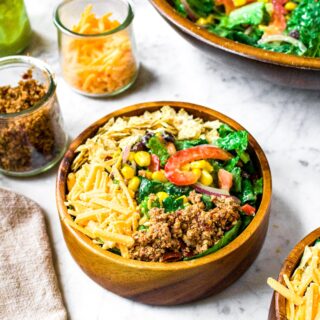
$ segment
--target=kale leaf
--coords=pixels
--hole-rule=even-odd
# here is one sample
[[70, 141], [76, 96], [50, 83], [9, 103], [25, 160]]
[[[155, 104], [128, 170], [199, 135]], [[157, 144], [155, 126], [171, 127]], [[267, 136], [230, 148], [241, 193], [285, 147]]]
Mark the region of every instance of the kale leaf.
[[152, 193], [155, 194], [158, 192], [163, 191], [164, 186], [162, 185], [164, 184], [158, 181], [150, 180], [142, 177], [141, 180], [138, 192], [138, 196], [137, 199], [140, 204], [148, 195]]
[[182, 150], [190, 148], [196, 146], [206, 144], [208, 144], [208, 141], [205, 139], [197, 139], [193, 140], [177, 140], [175, 141], [175, 145], [177, 150]]
[[182, 197], [174, 198], [173, 196], [169, 196], [163, 200], [162, 204], [165, 210], [165, 212], [173, 212], [181, 208], [183, 208], [184, 204], [183, 199]]
[[248, 145], [248, 133], [245, 131], [235, 131], [228, 134], [225, 137], [221, 137], [217, 139], [217, 145], [221, 148], [230, 151], [234, 149], [241, 158], [242, 153], [247, 149]]
[[314, 0], [301, 0], [296, 9], [293, 11], [291, 16], [287, 23], [287, 31], [289, 34], [294, 31], [299, 34], [299, 40], [302, 41], [307, 48], [307, 52], [305, 52], [305, 56], [316, 57], [320, 57], [320, 1]]
[[163, 143], [162, 143], [158, 137], [154, 136], [150, 138], [147, 144], [147, 147], [150, 149], [151, 153], [157, 155], [160, 161], [160, 163], [163, 167], [165, 165], [167, 161], [170, 156], [167, 149]]

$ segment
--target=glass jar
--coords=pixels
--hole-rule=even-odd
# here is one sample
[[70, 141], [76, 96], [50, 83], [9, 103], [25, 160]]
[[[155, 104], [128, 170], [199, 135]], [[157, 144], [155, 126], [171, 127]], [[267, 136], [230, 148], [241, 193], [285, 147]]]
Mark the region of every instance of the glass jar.
[[25, 7], [23, 0], [1, 0], [0, 3], [0, 57], [19, 53], [23, 51], [28, 45], [31, 39], [32, 32], [28, 16]]
[[[129, 88], [134, 82], [137, 76], [139, 67], [136, 51], [135, 41], [132, 29], [132, 23], [134, 16], [133, 11], [129, 3], [124, 0], [92, 0], [88, 6], [88, 0], [69, 0], [60, 4], [55, 11], [54, 16], [54, 22], [58, 30], [58, 39], [61, 65], [63, 77], [68, 84], [79, 93], [89, 96], [98, 97], [112, 96], [120, 93]], [[106, 25], [114, 26], [107, 31]]]
[[[25, 56], [13, 56], [0, 59], [0, 172], [10, 175], [17, 176], [31, 176], [45, 171], [54, 166], [60, 159], [65, 152], [67, 141], [67, 137], [64, 131], [60, 108], [56, 95], [56, 85], [52, 73], [47, 65], [37, 59]], [[42, 96], [39, 95], [39, 91], [33, 90], [33, 94], [26, 89], [28, 83], [26, 79], [30, 76], [32, 70], [32, 78], [42, 87]], [[19, 107], [27, 103], [31, 106], [23, 111]], [[36, 97], [35, 104], [30, 102], [31, 96]], [[13, 102], [16, 107], [12, 110]], [[19, 93], [15, 90], [19, 87]], [[19, 112], [12, 113], [17, 109]], [[22, 83], [25, 89], [22, 89]]]

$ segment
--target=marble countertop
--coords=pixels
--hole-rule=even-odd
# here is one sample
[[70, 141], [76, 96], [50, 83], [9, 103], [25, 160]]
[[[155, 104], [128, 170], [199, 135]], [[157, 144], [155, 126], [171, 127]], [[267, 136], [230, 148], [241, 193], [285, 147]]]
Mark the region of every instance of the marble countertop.
[[137, 102], [161, 100], [182, 100], [209, 106], [235, 119], [253, 134], [267, 154], [273, 174], [273, 199], [269, 231], [263, 249], [255, 262], [242, 278], [220, 294], [192, 304], [173, 307], [154, 307], [144, 305], [121, 298], [101, 288], [86, 276], [75, 263], [68, 252], [61, 233], [55, 202], [55, 179], [57, 168], [43, 175], [26, 179], [19, 179], [0, 176], [0, 185], [24, 194], [38, 202], [44, 210], [52, 244], [56, 269], [67, 309], [71, 320], [105, 319], [124, 320], [128, 319], [179, 320], [203, 319], [240, 320], [266, 319], [272, 292], [265, 283], [268, 276], [276, 277], [282, 262], [295, 243], [320, 224], [320, 125], [320, 93], [278, 87], [258, 79], [246, 77], [216, 63], [191, 46], [166, 24], [146, 0], [134, 1], [136, 11], [135, 30], [142, 67], [137, 83], [127, 93], [109, 100], [97, 100], [86, 98], [75, 93], [64, 83], [59, 70], [56, 31], [52, 23], [52, 10], [59, 1], [55, 0], [36, 1], [26, 0], [28, 11], [35, 34], [33, 42], [29, 50], [30, 54], [51, 64], [56, 73], [58, 84], [58, 93], [67, 132], [72, 139], [90, 124], [111, 111]]

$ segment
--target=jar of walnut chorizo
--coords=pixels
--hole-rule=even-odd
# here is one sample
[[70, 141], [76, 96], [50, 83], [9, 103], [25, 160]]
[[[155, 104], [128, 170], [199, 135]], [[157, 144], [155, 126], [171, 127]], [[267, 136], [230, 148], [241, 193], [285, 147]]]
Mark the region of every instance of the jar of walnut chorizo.
[[0, 59], [0, 172], [10, 175], [19, 176], [29, 176], [41, 173], [54, 166], [60, 159], [66, 149], [67, 137], [64, 131], [62, 118], [58, 101], [56, 95], [56, 83], [48, 66], [39, 60], [30, 57], [22, 56], [12, 56]]

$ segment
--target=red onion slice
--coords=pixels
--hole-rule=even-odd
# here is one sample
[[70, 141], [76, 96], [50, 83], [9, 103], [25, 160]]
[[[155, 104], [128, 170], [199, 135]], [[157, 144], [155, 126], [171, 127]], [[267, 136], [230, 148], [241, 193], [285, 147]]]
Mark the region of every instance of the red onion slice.
[[187, 14], [191, 20], [195, 20], [194, 21], [198, 19], [199, 17], [191, 8], [187, 1], [188, 0], [181, 0], [181, 2], [183, 5], [187, 13]]
[[198, 192], [203, 194], [212, 195], [220, 197], [228, 197], [232, 198], [238, 203], [242, 202], [236, 197], [235, 196], [231, 196], [227, 190], [204, 186], [204, 185], [200, 183], [196, 183], [194, 186], [194, 189]]
[[124, 165], [127, 162], [131, 148], [131, 144], [129, 144], [124, 148], [122, 156], [122, 161]]

